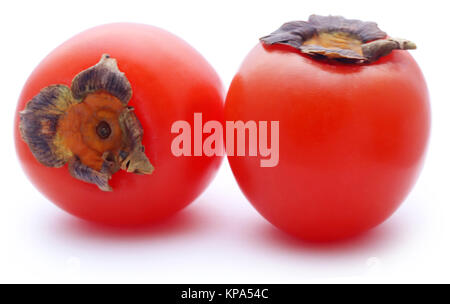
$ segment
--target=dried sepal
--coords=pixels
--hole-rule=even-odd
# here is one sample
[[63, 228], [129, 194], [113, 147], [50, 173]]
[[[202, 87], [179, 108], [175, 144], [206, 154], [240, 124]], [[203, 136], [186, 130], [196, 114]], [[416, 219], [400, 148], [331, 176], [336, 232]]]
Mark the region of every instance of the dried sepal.
[[330, 33], [335, 32], [343, 32], [352, 35], [356, 36], [361, 42], [365, 43], [369, 41], [385, 38], [388, 35], [383, 31], [381, 30], [375, 22], [367, 22], [359, 20], [353, 19], [347, 19], [341, 16], [330, 16], [310, 15], [308, 22], [309, 24], [315, 27], [317, 33], [324, 32]]
[[132, 91], [130, 83], [123, 73], [118, 68], [116, 60], [105, 53], [96, 65], [81, 72], [73, 79], [71, 86], [72, 92], [74, 97], [81, 100], [88, 94], [98, 91], [106, 91], [120, 100], [125, 105], [127, 105], [132, 95]]
[[71, 152], [58, 142], [57, 130], [59, 118], [64, 115], [69, 106], [76, 102], [73, 100], [70, 89], [64, 85], [53, 85], [45, 88], [28, 102], [25, 109], [20, 112], [20, 122], [19, 127], [22, 138], [28, 145], [32, 153], [39, 162], [48, 167], [62, 167], [72, 156]]
[[400, 49], [404, 50], [416, 48], [412, 42], [406, 40], [392, 39], [385, 39], [387, 34], [378, 28], [377, 24], [373, 22], [364, 22], [359, 20], [347, 19], [340, 16], [324, 16], [312, 15], [307, 22], [303, 21], [297, 21], [285, 23], [277, 30], [269, 35], [263, 37], [259, 40], [269, 45], [276, 44], [283, 44], [291, 46], [306, 54], [313, 56], [355, 63], [368, 63], [373, 62], [383, 56], [387, 55], [395, 49]]
[[119, 155], [122, 169], [132, 173], [143, 174], [150, 174], [153, 172], [154, 168], [145, 154], [145, 150], [142, 144], [143, 133], [143, 129], [139, 121], [136, 116], [132, 107], [127, 107], [121, 114], [119, 118], [119, 122], [123, 131], [127, 135], [124, 137], [127, 141], [124, 146], [128, 148], [120, 151]]
[[277, 44], [284, 44], [289, 45], [297, 49], [301, 49], [303, 42], [305, 41], [317, 33], [316, 28], [312, 25], [307, 22], [303, 21], [295, 21], [291, 22], [288, 22], [284, 24], [278, 29], [272, 33], [259, 39], [268, 45]]
[[68, 168], [71, 175], [73, 177], [80, 180], [97, 185], [100, 190], [105, 191], [113, 191], [108, 182], [111, 177], [111, 174], [106, 173], [97, 171], [83, 164], [78, 157], [74, 156], [69, 162]]

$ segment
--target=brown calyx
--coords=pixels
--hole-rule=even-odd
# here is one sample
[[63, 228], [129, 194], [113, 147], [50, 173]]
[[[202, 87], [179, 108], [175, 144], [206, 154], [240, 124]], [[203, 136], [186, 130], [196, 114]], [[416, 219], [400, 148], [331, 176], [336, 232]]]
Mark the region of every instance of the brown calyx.
[[284, 44], [289, 45], [297, 49], [306, 54], [316, 57], [361, 64], [373, 62], [395, 50], [404, 50], [415, 49], [416, 45], [410, 41], [402, 39], [387, 38], [386, 33], [380, 30], [376, 24], [372, 22], [365, 22], [358, 20], [351, 20], [338, 16], [324, 16], [312, 15], [307, 22], [301, 21], [288, 22], [271, 34], [259, 39], [266, 44]]
[[92, 67], [79, 73], [73, 80], [70, 88], [63, 85], [56, 85], [47, 87], [27, 103], [25, 110], [20, 113], [20, 129], [22, 137], [38, 161], [49, 167], [60, 167], [67, 163], [72, 176], [86, 182], [96, 184], [101, 190], [111, 191], [108, 181], [114, 173], [121, 169], [131, 173], [146, 174], [152, 174], [153, 167], [145, 154], [142, 143], [143, 129], [132, 108], [127, 105], [132, 93], [130, 84], [123, 73], [119, 71], [116, 61], [107, 55], [103, 55], [99, 63]]
[[342, 32], [334, 32], [330, 33], [326, 32], [322, 32], [313, 36], [304, 42], [303, 45], [312, 47], [316, 46], [320, 46], [326, 49], [331, 50], [350, 50], [356, 53], [361, 56], [363, 55], [362, 46], [361, 48], [362, 42], [358, 38], [348, 33]]
[[74, 154], [78, 156], [81, 162], [89, 167], [99, 171], [101, 170], [104, 162], [103, 156], [106, 151], [116, 156], [121, 148], [123, 133], [120, 127], [119, 120], [119, 115], [125, 108], [117, 98], [105, 92], [98, 92], [87, 95], [82, 103], [74, 104], [68, 108], [66, 113], [60, 120], [57, 136], [61, 138], [61, 144], [63, 145]]

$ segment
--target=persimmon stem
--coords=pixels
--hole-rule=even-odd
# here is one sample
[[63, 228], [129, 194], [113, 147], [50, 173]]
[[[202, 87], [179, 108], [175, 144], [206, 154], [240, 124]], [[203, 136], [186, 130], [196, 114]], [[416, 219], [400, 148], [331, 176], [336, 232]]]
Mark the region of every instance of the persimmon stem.
[[407, 50], [416, 49], [416, 45], [412, 42], [408, 40], [404, 39], [396, 38], [390, 38], [386, 39], [377, 40], [361, 45], [364, 57], [366, 57], [368, 62], [373, 62], [384, 56], [388, 55], [390, 53], [394, 50]]

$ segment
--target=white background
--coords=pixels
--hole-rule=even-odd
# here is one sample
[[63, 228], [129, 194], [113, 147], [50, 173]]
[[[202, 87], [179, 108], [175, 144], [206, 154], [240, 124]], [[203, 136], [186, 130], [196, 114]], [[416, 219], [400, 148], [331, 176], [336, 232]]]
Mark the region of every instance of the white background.
[[[81, 282], [216, 283], [383, 282], [450, 282], [450, 229], [449, 160], [450, 101], [448, 94], [450, 86], [448, 54], [450, 47], [448, 32], [450, 25], [445, 1], [279, 1], [166, 1], [77, 1], [1, 1], [0, 8], [0, 169], [0, 282]], [[107, 229], [80, 221], [60, 210], [47, 200], [28, 182], [16, 159], [12, 135], [14, 109], [23, 84], [32, 70], [52, 49], [79, 32], [96, 25], [120, 21], [141, 22], [165, 28], [186, 40], [206, 57], [222, 78], [224, 85], [228, 86], [244, 57], [257, 42], [257, 38], [276, 29], [285, 21], [304, 20], [312, 13], [342, 15], [346, 17], [375, 21], [392, 36], [412, 39], [420, 48], [412, 53], [423, 70], [430, 89], [433, 117], [432, 136], [425, 166], [417, 185], [402, 206], [387, 222], [356, 239], [327, 245], [312, 245], [295, 240], [272, 227], [254, 210], [241, 193], [225, 160], [216, 179], [197, 201], [170, 220], [153, 228], [138, 230]]]

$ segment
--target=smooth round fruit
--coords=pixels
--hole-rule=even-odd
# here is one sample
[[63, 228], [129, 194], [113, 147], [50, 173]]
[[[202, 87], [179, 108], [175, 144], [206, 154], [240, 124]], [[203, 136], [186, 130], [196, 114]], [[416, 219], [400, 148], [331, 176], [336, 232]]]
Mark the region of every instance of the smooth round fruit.
[[[15, 126], [15, 144], [19, 159], [26, 174], [38, 190], [50, 200], [69, 213], [87, 220], [116, 225], [132, 225], [149, 223], [168, 216], [188, 205], [201, 193], [212, 179], [221, 163], [221, 156], [175, 157], [171, 151], [171, 143], [175, 135], [171, 133], [171, 125], [179, 119], [192, 123], [194, 112], [202, 112], [204, 120], [223, 120], [223, 89], [218, 76], [204, 58], [185, 42], [164, 30], [147, 25], [122, 23], [100, 26], [86, 31], [72, 38], [51, 52], [36, 68], [24, 86], [17, 106]], [[29, 101], [47, 87], [69, 96], [72, 82], [72, 97], [68, 97], [69, 104], [82, 102], [61, 115], [56, 128], [60, 128], [56, 137], [65, 136], [65, 152], [59, 154], [62, 161], [56, 165], [69, 164], [59, 168], [46, 166], [36, 159], [19, 131], [20, 115], [26, 116], [23, 111]], [[131, 85], [131, 89], [120, 95], [110, 93], [122, 89], [117, 87], [90, 93], [87, 87], [74, 88], [74, 77], [97, 63], [103, 64], [102, 68], [110, 67], [116, 74], [110, 77], [126, 77], [120, 85]], [[139, 121], [143, 132], [137, 132], [137, 136], [124, 153], [120, 139], [124, 131], [123, 126], [129, 124], [139, 129]], [[103, 184], [97, 181], [98, 186], [78, 179], [97, 177], [104, 178], [102, 162], [114, 165], [110, 160], [120, 158], [121, 171], [118, 167], [110, 168]], [[41, 117], [41, 133], [51, 132], [50, 125], [45, 125]], [[123, 159], [127, 156], [136, 152], [135, 165]], [[118, 123], [118, 113], [133, 112], [124, 118]], [[88, 164], [90, 177], [83, 176], [86, 172]], [[32, 133], [31, 126], [21, 126]], [[102, 108], [105, 104], [109, 105], [107, 111]], [[87, 155], [85, 147], [91, 149]], [[116, 62], [119, 70], [113, 68]]]
[[240, 187], [253, 206], [270, 222], [279, 228], [302, 239], [316, 241], [331, 240], [352, 236], [379, 224], [388, 218], [406, 197], [415, 182], [423, 162], [430, 129], [430, 111], [426, 83], [417, 64], [407, 51], [395, 51], [375, 61], [362, 64], [324, 60], [309, 56], [288, 45], [260, 43], [248, 55], [233, 80], [226, 99], [225, 114], [226, 121], [279, 121], [279, 164], [274, 167], [260, 167], [260, 157], [228, 156], [230, 165]]

